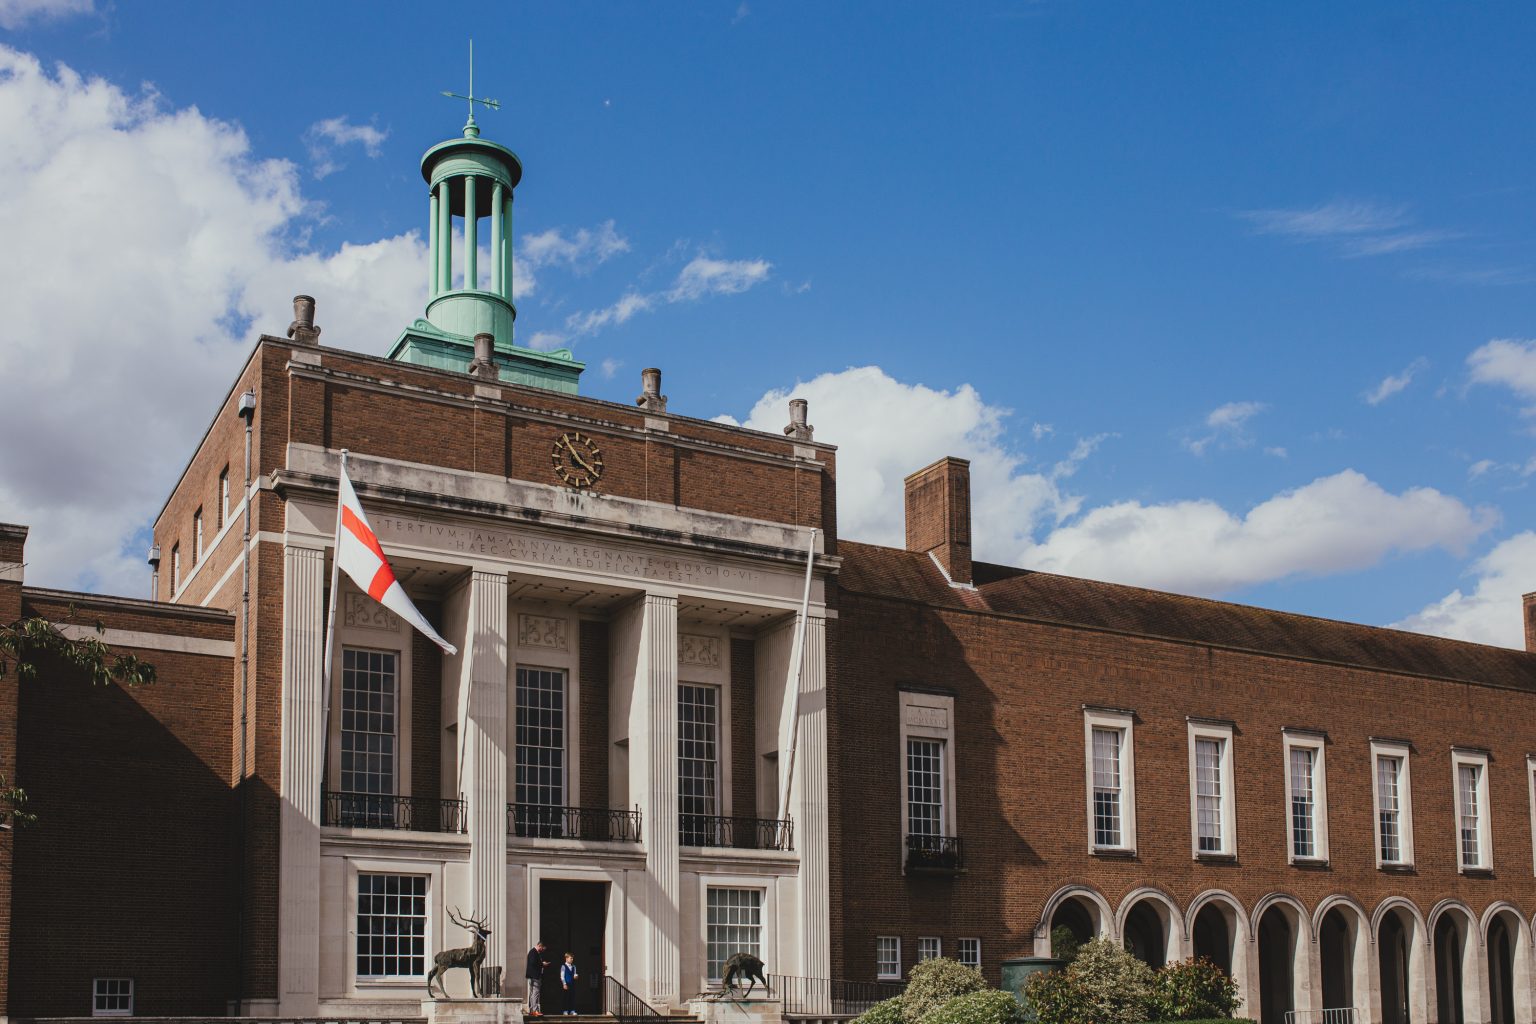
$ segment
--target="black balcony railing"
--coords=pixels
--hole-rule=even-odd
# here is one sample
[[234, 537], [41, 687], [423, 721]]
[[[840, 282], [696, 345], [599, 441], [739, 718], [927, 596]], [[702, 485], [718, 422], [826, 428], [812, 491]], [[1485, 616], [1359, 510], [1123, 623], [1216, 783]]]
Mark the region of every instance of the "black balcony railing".
[[907, 835], [906, 840], [906, 870], [910, 873], [954, 874], [964, 870], [964, 861], [962, 841], [959, 837], [924, 835]]
[[679, 815], [679, 841], [680, 845], [762, 850], [793, 850], [793, 832], [792, 821], [788, 819], [764, 819], [731, 817], [685, 813]]
[[907, 984], [901, 980], [862, 982], [836, 979], [806, 978], [771, 974], [768, 979], [772, 997], [782, 1000], [784, 1014], [802, 1016], [852, 1016], [864, 1013], [877, 1003], [902, 994]]
[[322, 825], [343, 827], [457, 833], [466, 832], [465, 800], [453, 799], [325, 792], [322, 803]]
[[509, 804], [507, 808], [507, 834], [520, 838], [559, 838], [606, 842], [641, 842], [641, 812], [593, 808]]

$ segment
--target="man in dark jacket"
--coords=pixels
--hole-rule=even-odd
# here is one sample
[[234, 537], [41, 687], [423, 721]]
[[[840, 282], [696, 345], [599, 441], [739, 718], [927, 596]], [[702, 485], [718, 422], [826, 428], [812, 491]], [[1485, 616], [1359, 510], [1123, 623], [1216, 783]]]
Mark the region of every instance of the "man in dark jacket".
[[541, 991], [544, 970], [549, 964], [542, 958], [546, 947], [542, 941], [538, 941], [527, 953], [525, 976], [527, 987], [527, 995], [525, 1003], [525, 1014], [529, 1016], [542, 1016], [541, 1005]]

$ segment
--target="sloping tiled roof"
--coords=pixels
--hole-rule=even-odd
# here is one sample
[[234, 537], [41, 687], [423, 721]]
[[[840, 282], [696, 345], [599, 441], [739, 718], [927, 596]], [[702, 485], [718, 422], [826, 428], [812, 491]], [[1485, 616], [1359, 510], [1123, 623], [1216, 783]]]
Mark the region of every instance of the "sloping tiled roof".
[[843, 560], [838, 586], [857, 593], [917, 601], [939, 607], [987, 611], [1048, 622], [1418, 675], [1536, 689], [1536, 654], [1503, 648], [1072, 577], [980, 563], [974, 566], [975, 590], [950, 587], [928, 555], [842, 540], [837, 548]]

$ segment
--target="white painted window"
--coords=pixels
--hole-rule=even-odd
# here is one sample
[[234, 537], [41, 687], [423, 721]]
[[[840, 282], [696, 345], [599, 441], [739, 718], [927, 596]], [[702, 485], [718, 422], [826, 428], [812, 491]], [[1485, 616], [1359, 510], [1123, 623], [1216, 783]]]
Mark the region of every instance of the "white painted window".
[[957, 960], [961, 963], [979, 971], [981, 967], [981, 943], [979, 938], [960, 938], [958, 942]]
[[194, 550], [193, 557], [194, 565], [200, 563], [203, 556], [204, 536], [204, 521], [203, 510], [200, 506], [194, 514]]
[[1134, 852], [1136, 843], [1135, 828], [1135, 792], [1133, 716], [1130, 712], [1085, 707], [1085, 743], [1088, 835], [1090, 851]]
[[357, 913], [355, 923], [356, 945], [356, 974], [358, 978], [421, 978], [425, 973], [427, 938], [427, 875], [358, 874]]
[[566, 676], [563, 671], [520, 667], [516, 671], [515, 767], [514, 788], [514, 831], [517, 836], [556, 837], [563, 835], [566, 782], [565, 750], [566, 746]]
[[943, 775], [944, 741], [913, 737], [907, 741], [907, 785], [908, 833], [912, 835], [937, 837], [944, 835], [944, 779]]
[[357, 827], [393, 827], [396, 817], [398, 729], [398, 653], [345, 647], [342, 662], [340, 741], [340, 791], [342, 795], [338, 824]]
[[1236, 854], [1235, 829], [1235, 796], [1232, 759], [1233, 727], [1227, 723], [1191, 719], [1188, 724], [1192, 834], [1192, 848], [1195, 856], [1231, 856]]
[[685, 683], [678, 686], [678, 803], [680, 840], [683, 845], [714, 845], [718, 826], [714, 816], [719, 816], [720, 690], [714, 686]]
[[1413, 864], [1413, 831], [1409, 749], [1406, 744], [1392, 741], [1372, 741], [1373, 797], [1376, 822], [1376, 856], [1378, 866], [1404, 866]]
[[1533, 843], [1532, 849], [1533, 865], [1533, 873], [1536, 873], [1536, 754], [1527, 757], [1527, 774], [1530, 802]]
[[218, 526], [221, 530], [229, 520], [230, 510], [229, 468], [227, 464], [219, 475], [219, 515]]
[[92, 1016], [133, 1016], [134, 983], [132, 978], [94, 978], [93, 984]]
[[761, 889], [712, 887], [707, 890], [706, 933], [708, 981], [721, 982], [725, 961], [741, 951], [761, 958], [762, 952], [763, 915], [762, 911], [763, 893]]
[[1282, 736], [1285, 761], [1287, 804], [1286, 828], [1290, 862], [1320, 862], [1328, 859], [1328, 843], [1325, 744], [1322, 734], [1287, 729]]
[[953, 731], [954, 699], [951, 695], [903, 689], [899, 694], [901, 710], [898, 753], [901, 761], [895, 767], [902, 781], [901, 814], [904, 865], [915, 854], [927, 857], [943, 855], [957, 834], [955, 805], [956, 755]]
[[918, 962], [939, 958], [942, 954], [942, 946], [940, 937], [918, 937]]
[[879, 936], [877, 940], [877, 978], [883, 980], [892, 980], [901, 978], [901, 939], [896, 936]]
[[1452, 756], [1456, 799], [1458, 868], [1462, 870], [1487, 870], [1492, 868], [1492, 857], [1489, 822], [1488, 772], [1488, 755], [1481, 751], [1453, 749]]

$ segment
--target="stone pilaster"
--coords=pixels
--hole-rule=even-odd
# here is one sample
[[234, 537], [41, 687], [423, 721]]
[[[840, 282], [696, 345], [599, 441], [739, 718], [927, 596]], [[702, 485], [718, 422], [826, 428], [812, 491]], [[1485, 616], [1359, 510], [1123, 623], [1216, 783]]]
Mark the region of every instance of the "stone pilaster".
[[316, 1017], [318, 1010], [320, 819], [324, 697], [323, 682], [325, 551], [321, 549], [285, 546], [281, 724], [279, 925], [278, 958], [280, 1015], [296, 1017]]
[[[825, 616], [813, 612], [806, 620], [799, 689], [800, 722], [796, 758], [796, 789], [791, 802], [795, 820], [795, 844], [799, 857], [799, 912], [803, 962], [801, 968], [804, 977], [823, 978], [831, 977], [830, 876], [827, 781], [828, 763]], [[820, 1012], [831, 1012], [829, 1006], [816, 1009]]]
[[645, 943], [645, 997], [660, 1009], [680, 1002], [680, 890], [677, 773], [677, 598], [647, 593], [641, 601], [642, 620], [635, 679], [634, 698], [641, 727], [641, 748], [632, 753], [636, 777], [631, 782], [643, 800], [643, 834], [647, 858], [648, 904]]
[[487, 945], [486, 964], [502, 965], [504, 984], [513, 980], [508, 966], [506, 842], [508, 757], [507, 752], [508, 599], [506, 575], [475, 570], [470, 577], [468, 625], [461, 646], [469, 654], [466, 676], [471, 685], [465, 725], [464, 782], [471, 845], [470, 865], [472, 908], [462, 908], [485, 920], [491, 932]]

